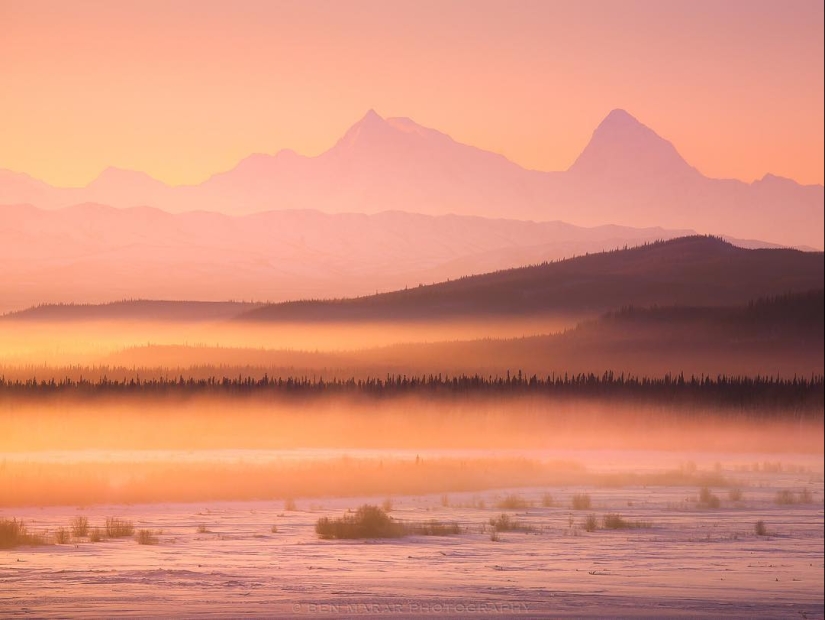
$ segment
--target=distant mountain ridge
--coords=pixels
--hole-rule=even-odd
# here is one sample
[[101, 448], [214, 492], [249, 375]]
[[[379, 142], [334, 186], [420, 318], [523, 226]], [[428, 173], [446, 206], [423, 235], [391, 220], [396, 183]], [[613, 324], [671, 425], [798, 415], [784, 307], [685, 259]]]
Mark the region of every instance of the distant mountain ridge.
[[317, 157], [305, 157], [287, 149], [272, 155], [257, 154], [247, 157], [231, 170], [216, 174], [199, 185], [170, 187], [142, 173], [109, 168], [85, 188], [55, 188], [23, 174], [0, 170], [0, 204], [29, 204], [49, 209], [90, 202], [122, 207], [150, 206], [173, 212], [205, 210], [237, 214], [274, 210], [311, 208], [330, 213], [374, 213], [393, 210], [435, 215], [452, 214], [541, 221], [561, 220], [586, 227], [609, 223], [637, 227], [657, 226], [768, 241], [784, 245], [823, 248], [825, 194], [821, 185], [806, 186], [770, 174], [753, 183], [705, 177], [681, 158], [675, 147], [623, 110], [613, 110], [596, 129], [589, 143], [567, 172], [543, 172], [527, 170], [499, 155], [459, 143], [447, 135], [404, 118], [385, 119], [371, 110], [331, 148]]

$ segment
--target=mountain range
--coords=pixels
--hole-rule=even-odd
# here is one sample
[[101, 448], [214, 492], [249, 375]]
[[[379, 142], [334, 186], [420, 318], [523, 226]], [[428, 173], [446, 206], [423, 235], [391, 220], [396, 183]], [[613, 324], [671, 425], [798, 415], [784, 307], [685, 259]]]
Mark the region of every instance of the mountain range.
[[315, 209], [329, 214], [398, 211], [438, 216], [448, 214], [539, 221], [562, 221], [581, 226], [613, 225], [679, 229], [765, 241], [795, 247], [823, 248], [823, 185], [806, 186], [769, 174], [754, 182], [707, 178], [684, 160], [673, 145], [625, 111], [612, 110], [593, 133], [591, 140], [566, 172], [528, 171], [502, 156], [457, 142], [445, 134], [419, 125], [407, 118], [383, 118], [371, 110], [331, 148], [317, 157], [306, 157], [286, 149], [273, 155], [255, 154], [198, 185], [169, 186], [141, 172], [109, 168], [84, 188], [57, 188], [20, 173], [0, 170], [0, 204], [26, 204], [50, 210], [89, 202], [117, 207], [152, 207], [171, 212], [212, 211], [236, 215], [275, 210]]

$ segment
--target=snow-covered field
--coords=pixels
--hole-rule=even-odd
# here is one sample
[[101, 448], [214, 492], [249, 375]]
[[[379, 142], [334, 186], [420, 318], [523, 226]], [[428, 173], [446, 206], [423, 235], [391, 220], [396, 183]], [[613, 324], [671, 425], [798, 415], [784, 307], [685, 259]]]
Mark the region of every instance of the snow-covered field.
[[[54, 531], [79, 515], [87, 516], [91, 526], [102, 526], [107, 515], [132, 520], [136, 528], [159, 529], [157, 545], [140, 545], [132, 538], [0, 550], [0, 617], [182, 616], [241, 617], [502, 617], [506, 616], [631, 617], [823, 618], [823, 475], [819, 457], [804, 467], [785, 467], [780, 471], [725, 467], [724, 475], [736, 480], [743, 493], [741, 500], [732, 500], [728, 488], [713, 488], [722, 505], [713, 509], [698, 505], [698, 487], [590, 487], [498, 489], [481, 492], [391, 497], [392, 517], [407, 521], [457, 521], [465, 530], [460, 535], [359, 541], [319, 540], [313, 527], [320, 516], [338, 516], [365, 503], [382, 504], [386, 497], [296, 499], [295, 510], [286, 510], [283, 501], [231, 502], [1, 509], [0, 518], [23, 518], [31, 531]], [[600, 520], [606, 513], [620, 513], [624, 519], [650, 526], [636, 529], [584, 531], [585, 518], [592, 513]], [[502, 532], [492, 541], [490, 520], [504, 512], [533, 530], [528, 532]], [[776, 504], [778, 491], [811, 492], [811, 503]], [[593, 506], [588, 510], [573, 510], [570, 501], [575, 493], [589, 493]], [[529, 506], [506, 511], [497, 505], [512, 493]], [[756, 535], [755, 526], [761, 519], [768, 535]], [[640, 458], [641, 470], [652, 466]]]

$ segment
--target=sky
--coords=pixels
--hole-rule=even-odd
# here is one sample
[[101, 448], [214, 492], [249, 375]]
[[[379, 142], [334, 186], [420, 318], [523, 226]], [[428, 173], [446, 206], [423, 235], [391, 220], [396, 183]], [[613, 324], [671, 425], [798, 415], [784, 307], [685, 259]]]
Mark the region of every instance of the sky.
[[170, 184], [198, 183], [250, 154], [290, 148], [307, 156], [322, 153], [371, 107], [384, 117], [406, 116], [469, 144], [502, 154], [526, 168], [563, 171], [575, 160], [599, 122], [612, 108], [623, 108], [674, 143], [686, 160], [708, 176], [752, 181], [769, 172], [807, 183], [823, 183], [823, 2], [814, 0], [465, 0], [293, 0], [145, 0], [91, 1], [0, 0], [0, 166], [64, 186], [84, 186], [109, 165], [144, 171]]

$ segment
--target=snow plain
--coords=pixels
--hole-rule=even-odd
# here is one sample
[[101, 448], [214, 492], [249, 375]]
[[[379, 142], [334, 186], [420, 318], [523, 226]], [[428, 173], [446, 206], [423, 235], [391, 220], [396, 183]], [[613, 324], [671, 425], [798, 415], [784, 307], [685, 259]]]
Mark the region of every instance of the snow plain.
[[[696, 487], [669, 486], [520, 488], [391, 498], [393, 518], [409, 521], [456, 521], [465, 530], [460, 535], [359, 541], [319, 540], [313, 527], [320, 516], [338, 516], [365, 503], [382, 504], [386, 497], [296, 498], [294, 510], [286, 510], [284, 501], [218, 502], [77, 507], [21, 507], [0, 509], [0, 518], [23, 518], [31, 531], [53, 531], [80, 514], [88, 517], [91, 526], [102, 525], [107, 515], [132, 520], [136, 527], [158, 530], [158, 545], [140, 545], [132, 538], [0, 550], [0, 617], [324, 617], [455, 618], [478, 617], [629, 617], [823, 618], [823, 483], [821, 458], [770, 457], [771, 462], [790, 458], [794, 465], [755, 468], [753, 455], [737, 455], [715, 469], [743, 490], [741, 501], [731, 499], [728, 488], [713, 488], [721, 501], [719, 509], [700, 506]], [[592, 513], [600, 520], [606, 513], [620, 513], [625, 520], [649, 522], [650, 528], [585, 531], [584, 520]], [[489, 520], [504, 512], [533, 530], [528, 532], [502, 532], [492, 541]], [[812, 496], [810, 503], [776, 504], [778, 491], [806, 489]], [[572, 510], [571, 499], [574, 493], [589, 493], [593, 502], [590, 510]], [[514, 494], [528, 506], [506, 511], [497, 505]], [[650, 455], [639, 453], [637, 461], [645, 472], [654, 469]], [[756, 535], [755, 524], [762, 519], [768, 535]], [[669, 467], [684, 457], [671, 453]], [[628, 454], [615, 462], [633, 463]]]

